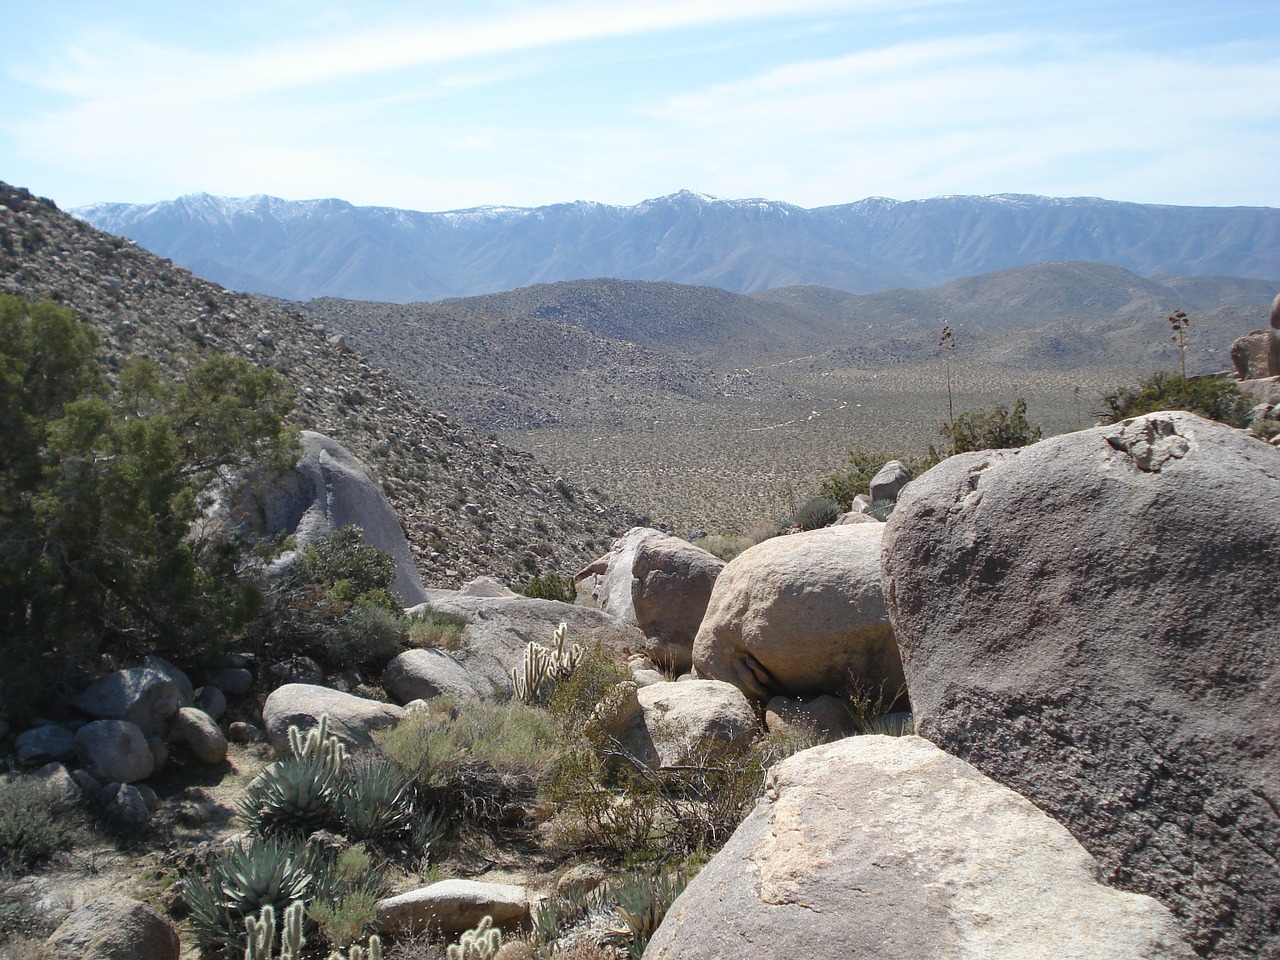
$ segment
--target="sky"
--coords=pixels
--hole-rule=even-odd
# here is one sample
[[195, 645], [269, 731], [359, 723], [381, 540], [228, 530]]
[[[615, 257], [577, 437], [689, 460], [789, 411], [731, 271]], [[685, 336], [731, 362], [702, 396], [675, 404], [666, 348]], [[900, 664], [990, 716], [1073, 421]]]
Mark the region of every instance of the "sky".
[[727, 198], [760, 197], [814, 207], [878, 196], [906, 200], [956, 194], [1030, 193], [1183, 205], [1280, 206], [1280, 0], [1104, 0], [591, 0], [498, 0], [174, 2], [0, 0], [6, 42], [0, 60], [0, 179], [72, 207], [102, 201], [146, 203], [201, 191], [224, 196], [337, 197], [353, 203], [435, 211], [486, 205], [532, 206], [580, 200], [629, 205], [685, 189]]

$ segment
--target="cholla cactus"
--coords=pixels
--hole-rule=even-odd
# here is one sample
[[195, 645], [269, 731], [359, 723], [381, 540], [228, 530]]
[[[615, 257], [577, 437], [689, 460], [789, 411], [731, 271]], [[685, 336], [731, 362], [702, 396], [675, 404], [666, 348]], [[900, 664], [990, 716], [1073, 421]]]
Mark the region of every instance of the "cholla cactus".
[[447, 960], [492, 960], [501, 947], [501, 932], [493, 926], [492, 916], [485, 916], [476, 927], [464, 933], [458, 944], [447, 947]]
[[304, 943], [302, 926], [305, 909], [302, 901], [295, 901], [284, 910], [284, 923], [281, 939], [281, 951], [277, 958], [274, 952], [276, 935], [276, 921], [274, 908], [269, 904], [264, 906], [257, 918], [247, 917], [245, 922], [248, 939], [244, 960], [298, 960]]
[[350, 947], [348, 953], [344, 954], [338, 950], [334, 950], [329, 956], [328, 960], [382, 960], [382, 950], [381, 939], [376, 935], [372, 935], [369, 940], [367, 948], [357, 944]]
[[337, 738], [328, 736], [329, 715], [325, 714], [320, 717], [318, 724], [303, 737], [299, 728], [295, 725], [290, 726], [288, 732], [288, 741], [292, 755], [302, 760], [318, 764], [331, 771], [335, 776], [340, 776], [343, 771], [347, 755], [346, 746]]
[[532, 641], [526, 647], [522, 668], [513, 668], [510, 673], [515, 694], [524, 703], [532, 704], [545, 699], [556, 682], [570, 675], [581, 660], [584, 653], [583, 647], [575, 643], [566, 646], [567, 626], [563, 621], [553, 634], [554, 650]]

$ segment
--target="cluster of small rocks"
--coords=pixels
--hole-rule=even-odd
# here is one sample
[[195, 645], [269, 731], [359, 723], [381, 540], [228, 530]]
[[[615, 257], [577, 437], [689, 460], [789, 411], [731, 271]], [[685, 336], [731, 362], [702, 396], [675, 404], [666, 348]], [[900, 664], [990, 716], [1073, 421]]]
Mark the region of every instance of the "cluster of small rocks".
[[[103, 676], [69, 701], [77, 717], [59, 722], [41, 720], [15, 737], [15, 761], [23, 767], [40, 767], [35, 773], [61, 802], [72, 804], [83, 799], [101, 806], [109, 818], [124, 825], [139, 826], [147, 822], [156, 810], [156, 793], [144, 783], [168, 762], [171, 750], [179, 749], [197, 763], [214, 767], [225, 762], [228, 738], [217, 722], [227, 708], [227, 697], [247, 694], [254, 679], [243, 660], [235, 659], [206, 685], [196, 689], [181, 670], [159, 657], [150, 656], [142, 666], [118, 670]], [[241, 738], [254, 739], [253, 730], [236, 730]]]

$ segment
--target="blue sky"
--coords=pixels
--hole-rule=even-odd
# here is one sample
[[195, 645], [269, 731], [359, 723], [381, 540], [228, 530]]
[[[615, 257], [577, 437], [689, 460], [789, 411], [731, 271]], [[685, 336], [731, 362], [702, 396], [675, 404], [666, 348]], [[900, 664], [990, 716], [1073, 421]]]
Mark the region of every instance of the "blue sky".
[[1277, 0], [988, 2], [981, 0], [470, 0], [466, 2], [114, 2], [0, 0], [6, 42], [0, 58], [0, 178], [71, 207], [95, 201], [147, 202], [199, 191], [232, 196], [266, 193], [293, 199], [337, 196], [355, 203], [440, 211], [486, 204], [526, 206], [577, 200], [629, 204], [686, 188], [723, 197], [766, 197], [811, 207], [877, 196], [912, 199], [948, 194], [1034, 193], [1190, 205], [1280, 206], [1280, 4]]

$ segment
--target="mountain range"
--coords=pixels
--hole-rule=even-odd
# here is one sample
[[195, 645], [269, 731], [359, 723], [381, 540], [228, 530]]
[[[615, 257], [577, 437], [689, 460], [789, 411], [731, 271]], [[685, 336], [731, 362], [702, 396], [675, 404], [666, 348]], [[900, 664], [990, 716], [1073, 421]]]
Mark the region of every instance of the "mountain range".
[[1273, 280], [1280, 272], [1280, 209], [1256, 207], [1214, 208], [1137, 204], [1090, 198], [1052, 198], [1022, 195], [950, 196], [910, 202], [878, 198], [810, 209], [770, 200], [726, 200], [684, 191], [628, 207], [578, 201], [534, 208], [488, 207], [438, 213], [358, 206], [336, 199], [289, 201], [267, 196], [234, 199], [197, 194], [148, 205], [101, 203], [72, 211], [101, 230], [125, 236], [227, 288], [297, 300], [325, 297], [405, 303], [481, 295], [559, 281], [603, 277], [710, 286], [742, 294], [811, 283], [851, 293], [932, 287], [963, 277], [1048, 261], [1091, 261], [1120, 267], [1140, 275], [1225, 276]]

